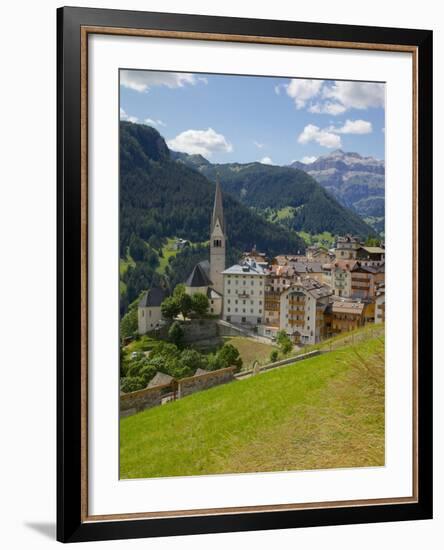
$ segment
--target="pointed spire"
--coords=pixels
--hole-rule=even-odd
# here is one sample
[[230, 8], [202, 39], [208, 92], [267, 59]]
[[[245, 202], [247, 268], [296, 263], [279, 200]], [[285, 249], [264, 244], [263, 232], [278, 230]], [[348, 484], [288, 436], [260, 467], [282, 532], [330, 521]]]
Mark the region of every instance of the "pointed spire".
[[213, 210], [211, 227], [211, 231], [213, 231], [217, 220], [218, 220], [221, 227], [222, 231], [224, 231], [224, 221], [223, 208], [221, 188], [220, 186], [219, 177], [217, 176], [216, 182], [216, 186], [214, 204]]

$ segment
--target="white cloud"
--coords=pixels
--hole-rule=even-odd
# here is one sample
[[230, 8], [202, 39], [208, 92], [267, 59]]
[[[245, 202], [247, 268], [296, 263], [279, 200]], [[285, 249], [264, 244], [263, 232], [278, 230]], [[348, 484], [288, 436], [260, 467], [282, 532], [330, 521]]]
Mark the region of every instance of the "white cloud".
[[305, 156], [299, 161], [305, 164], [310, 164], [316, 161], [317, 159], [317, 157], [315, 156]]
[[329, 128], [332, 132], [343, 134], [368, 134], [372, 132], [372, 126], [371, 122], [359, 119], [357, 120], [351, 120], [347, 119], [343, 126], [338, 128]]
[[273, 163], [272, 159], [268, 156], [264, 156], [259, 162], [263, 164], [270, 165], [274, 164]]
[[361, 82], [339, 81], [335, 81], [332, 85], [324, 87], [322, 93], [323, 97], [330, 99], [342, 105], [347, 109], [355, 108], [356, 109], [366, 109], [370, 107], [384, 107], [385, 101], [385, 88], [384, 84], [378, 83]]
[[198, 82], [207, 83], [207, 79], [203, 77], [196, 77], [194, 74], [184, 73], [146, 71], [122, 70], [120, 74], [120, 84], [125, 87], [140, 92], [146, 92], [154, 86], [165, 86], [169, 88], [176, 88], [183, 87], [187, 85], [196, 85]]
[[265, 144], [255, 141], [253, 142], [256, 147], [260, 149], [261, 149], [265, 146], [263, 145]]
[[157, 120], [149, 118], [145, 118], [147, 119], [144, 119], [144, 124], [152, 126], [160, 126], [165, 127], [166, 125], [163, 121], [159, 119]]
[[320, 93], [324, 81], [320, 80], [298, 79], [292, 79], [290, 83], [286, 87], [287, 95], [293, 99], [297, 109], [305, 108], [306, 102]]
[[210, 156], [216, 152], [230, 152], [234, 149], [231, 144], [222, 134], [218, 134], [215, 130], [209, 128], [206, 130], [198, 130], [190, 129], [183, 132], [167, 142], [168, 146], [173, 150], [190, 154], [200, 154], [206, 156]]
[[340, 81], [330, 81], [303, 79], [292, 79], [288, 85], [282, 84], [275, 86], [275, 90], [276, 94], [280, 94], [281, 89], [285, 89], [288, 96], [292, 98], [297, 109], [307, 108], [308, 112], [319, 114], [328, 114], [336, 116], [345, 112], [350, 109], [366, 109], [372, 107], [384, 107], [385, 101], [385, 85], [380, 83]]
[[336, 116], [345, 112], [347, 107], [339, 103], [328, 101], [324, 102], [316, 103], [310, 105], [308, 109], [309, 112], [319, 114], [328, 114]]
[[124, 109], [120, 108], [120, 120], [127, 121], [135, 123], [138, 122], [138, 118], [127, 114]]
[[298, 140], [299, 143], [304, 144], [314, 141], [320, 145], [324, 147], [331, 148], [341, 148], [341, 137], [327, 129], [320, 129], [319, 127], [312, 124], [310, 124], [304, 127], [303, 132], [299, 135]]

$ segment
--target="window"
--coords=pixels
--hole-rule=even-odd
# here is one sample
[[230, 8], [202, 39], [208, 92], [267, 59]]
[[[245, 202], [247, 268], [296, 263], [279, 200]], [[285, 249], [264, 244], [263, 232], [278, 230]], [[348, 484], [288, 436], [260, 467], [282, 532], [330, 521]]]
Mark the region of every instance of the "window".
[[257, 319], [257, 324], [261, 324], [261, 319], [259, 316]]
[[227, 281], [228, 284], [231, 284], [231, 278], [228, 278]]
[[244, 307], [242, 310], [243, 313], [246, 313], [246, 309]]
[[229, 299], [226, 301], [229, 303], [232, 301]]
[[222, 243], [221, 239], [214, 239], [213, 242], [213, 246], [217, 248], [220, 247], [222, 247]]
[[246, 322], [246, 317], [242, 317], [242, 321], [241, 319], [242, 323], [244, 323]]
[[230, 307], [228, 307], [227, 310], [229, 313], [231, 311]]
[[229, 288], [227, 292], [229, 295], [231, 292]]

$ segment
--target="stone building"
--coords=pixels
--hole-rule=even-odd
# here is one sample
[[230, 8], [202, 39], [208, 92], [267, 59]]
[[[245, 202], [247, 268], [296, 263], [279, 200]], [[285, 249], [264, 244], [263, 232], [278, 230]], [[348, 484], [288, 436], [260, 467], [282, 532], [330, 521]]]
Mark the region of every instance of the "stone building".
[[161, 288], [152, 288], [144, 294], [138, 304], [138, 334], [145, 334], [161, 326], [162, 323], [161, 304], [167, 296], [167, 294], [165, 290]]

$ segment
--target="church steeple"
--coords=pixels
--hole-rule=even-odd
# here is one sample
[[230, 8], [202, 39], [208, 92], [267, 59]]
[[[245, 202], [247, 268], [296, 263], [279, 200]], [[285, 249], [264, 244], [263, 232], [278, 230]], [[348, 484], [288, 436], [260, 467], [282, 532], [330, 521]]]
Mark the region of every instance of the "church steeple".
[[226, 234], [223, 210], [222, 195], [219, 179], [217, 179], [216, 184], [214, 203], [210, 231], [210, 278], [214, 289], [221, 294], [223, 294], [223, 277], [222, 273], [225, 269]]
[[211, 227], [211, 232], [213, 232], [215, 226], [218, 219], [222, 231], [224, 231], [224, 218], [223, 211], [222, 196], [219, 178], [217, 178], [216, 182], [216, 186], [214, 202], [212, 218]]

